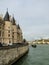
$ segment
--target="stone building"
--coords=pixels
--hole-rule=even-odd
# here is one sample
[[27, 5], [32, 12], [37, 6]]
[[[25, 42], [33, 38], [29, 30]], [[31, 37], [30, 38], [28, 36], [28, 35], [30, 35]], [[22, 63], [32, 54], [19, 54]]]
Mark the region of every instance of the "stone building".
[[4, 17], [4, 19], [1, 15], [0, 18], [0, 43], [7, 45], [11, 45], [13, 43], [21, 43], [23, 39], [22, 32], [21, 27], [20, 29], [19, 23], [17, 26], [16, 21], [14, 17], [15, 16], [11, 17], [8, 12], [9, 11], [7, 11]]
[[33, 41], [33, 44], [49, 44], [49, 39], [41, 39]]

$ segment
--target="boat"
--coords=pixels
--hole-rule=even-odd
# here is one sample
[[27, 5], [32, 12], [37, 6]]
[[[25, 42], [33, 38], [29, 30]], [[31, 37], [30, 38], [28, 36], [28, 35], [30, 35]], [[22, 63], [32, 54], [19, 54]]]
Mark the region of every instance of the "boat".
[[34, 44], [31, 46], [35, 48], [38, 46]]

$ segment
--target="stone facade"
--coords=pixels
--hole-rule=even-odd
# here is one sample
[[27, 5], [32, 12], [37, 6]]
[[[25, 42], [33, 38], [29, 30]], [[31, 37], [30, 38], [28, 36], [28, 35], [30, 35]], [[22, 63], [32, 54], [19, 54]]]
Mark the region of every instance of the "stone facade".
[[15, 16], [11, 17], [8, 12], [9, 11], [7, 11], [4, 17], [4, 18], [0, 16], [0, 43], [7, 45], [11, 45], [13, 43], [21, 43], [23, 39], [22, 32], [21, 27], [20, 29], [19, 23], [17, 26], [16, 21], [14, 17]]

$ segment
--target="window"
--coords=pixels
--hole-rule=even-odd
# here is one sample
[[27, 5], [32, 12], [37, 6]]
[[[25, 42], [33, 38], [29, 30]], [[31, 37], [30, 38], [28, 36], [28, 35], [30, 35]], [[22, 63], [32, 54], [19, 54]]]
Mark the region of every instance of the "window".
[[10, 34], [8, 34], [8, 37], [10, 37]]
[[1, 30], [0, 32], [0, 37], [1, 35]]
[[13, 34], [14, 36], [14, 31]]
[[1, 30], [1, 26], [0, 28]]
[[10, 30], [7, 32], [10, 33]]
[[13, 36], [12, 36], [13, 38], [15, 37]]
[[10, 43], [11, 43], [10, 39], [9, 42]]
[[2, 32], [2, 36], [4, 36], [4, 32]]

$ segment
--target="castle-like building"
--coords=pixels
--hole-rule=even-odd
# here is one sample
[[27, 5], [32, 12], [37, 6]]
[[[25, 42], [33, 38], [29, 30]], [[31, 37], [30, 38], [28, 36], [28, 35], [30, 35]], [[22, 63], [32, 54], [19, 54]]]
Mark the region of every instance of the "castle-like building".
[[0, 43], [7, 45], [9, 45], [13, 43], [21, 43], [23, 39], [22, 32], [21, 27], [20, 29], [19, 23], [17, 26], [16, 21], [14, 17], [15, 16], [11, 17], [10, 14], [9, 16], [8, 9], [4, 17], [0, 16]]

